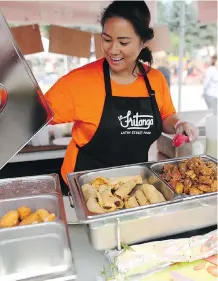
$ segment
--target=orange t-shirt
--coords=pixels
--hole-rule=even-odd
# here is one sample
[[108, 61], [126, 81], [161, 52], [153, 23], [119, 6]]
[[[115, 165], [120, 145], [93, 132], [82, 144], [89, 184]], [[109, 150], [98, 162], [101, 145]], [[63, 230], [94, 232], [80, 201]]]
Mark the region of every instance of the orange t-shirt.
[[[78, 152], [76, 145], [81, 146], [85, 145], [91, 140], [95, 133], [99, 124], [103, 109], [105, 97], [104, 79], [103, 72], [103, 58], [94, 62], [81, 67], [70, 72], [64, 76], [47, 92], [45, 96], [54, 114], [53, 123], [59, 123], [74, 122], [72, 133], [73, 137], [66, 151], [65, 157], [61, 171], [64, 179], [66, 182], [66, 175], [74, 170]], [[164, 77], [160, 71], [152, 68], [151, 69], [148, 74], [148, 78], [152, 87], [156, 94], [156, 98], [162, 119], [163, 119], [175, 113], [175, 109], [173, 105], [168, 86]], [[143, 77], [139, 76], [133, 83], [126, 85], [118, 84], [111, 79], [112, 93], [114, 96], [129, 97], [148, 97], [148, 92]]]

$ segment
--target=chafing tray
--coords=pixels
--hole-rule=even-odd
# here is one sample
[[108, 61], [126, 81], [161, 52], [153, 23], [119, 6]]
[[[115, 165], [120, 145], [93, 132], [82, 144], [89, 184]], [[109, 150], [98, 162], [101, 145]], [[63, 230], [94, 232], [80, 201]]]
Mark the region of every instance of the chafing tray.
[[[163, 160], [157, 163], [152, 164], [151, 163], [150, 168], [160, 180], [167, 184], [168, 187], [172, 189], [172, 188], [169, 183], [161, 178], [160, 175], [162, 171], [165, 164], [170, 164], [168, 163], [175, 164], [179, 164], [182, 160], [191, 158], [194, 156], [187, 156], [189, 157], [185, 157], [170, 159], [166, 161]], [[184, 195], [184, 197], [189, 198], [193, 197], [198, 198], [208, 196], [212, 196], [217, 194], [217, 192], [213, 192], [211, 193], [207, 193], [199, 195]], [[213, 157], [206, 155], [201, 155], [201, 159], [206, 161], [210, 161], [217, 164], [217, 159], [216, 159]]]
[[56, 215], [56, 220], [52, 222], [6, 228], [0, 229], [0, 280], [8, 281], [21, 280], [41, 281], [54, 280], [62, 281], [71, 280], [76, 278], [69, 238], [63, 201], [58, 178], [58, 175], [41, 176], [18, 178], [6, 179], [0, 180], [0, 217], [10, 210], [13, 210], [25, 205], [31, 208], [33, 212], [40, 208], [43, 208]]
[[[151, 168], [156, 162], [148, 163], [150, 162], [131, 165], [104, 169], [91, 171], [72, 173], [68, 175], [68, 181], [73, 200], [74, 205], [78, 219], [77, 223], [88, 224], [88, 230], [92, 246], [97, 250], [104, 250], [116, 248], [120, 248], [122, 243], [133, 244], [160, 238], [184, 232], [209, 226], [216, 224], [217, 199], [216, 194], [206, 194], [200, 197], [191, 196], [189, 197], [174, 193], [172, 189], [167, 187], [166, 183], [153, 172]], [[151, 175], [158, 178], [157, 183], [153, 184], [162, 192], [169, 194], [168, 201], [160, 204], [155, 204], [129, 209], [122, 210], [104, 214], [93, 215], [88, 212], [84, 201], [81, 189], [81, 185], [99, 176], [111, 177], [133, 175], [139, 174], [145, 179]]]
[[74, 204], [78, 213], [77, 215], [79, 220], [83, 221], [84, 223], [93, 221], [92, 219], [100, 221], [103, 219], [110, 217], [118, 217], [121, 215], [128, 213], [132, 213], [132, 210], [137, 211], [141, 211], [148, 208], [153, 208], [156, 206], [163, 206], [167, 204], [167, 202], [160, 203], [156, 204], [142, 206], [131, 209], [121, 209], [121, 210], [103, 214], [93, 214], [87, 209], [86, 205], [82, 191], [82, 185], [91, 181], [97, 177], [118, 177], [128, 175], [128, 176], [141, 175], [144, 182], [151, 176], [156, 177], [156, 182], [154, 185], [164, 196], [167, 201], [171, 201], [175, 198], [175, 193], [164, 183], [157, 178], [145, 165], [133, 165], [131, 166], [125, 166], [100, 170], [96, 170], [88, 173], [80, 172], [70, 174], [67, 176], [69, 184], [70, 190], [72, 193], [74, 200]]

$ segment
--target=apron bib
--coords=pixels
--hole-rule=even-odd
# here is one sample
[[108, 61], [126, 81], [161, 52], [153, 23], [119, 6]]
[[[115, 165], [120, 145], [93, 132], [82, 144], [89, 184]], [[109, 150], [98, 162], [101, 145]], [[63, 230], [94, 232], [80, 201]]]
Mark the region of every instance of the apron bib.
[[138, 65], [143, 76], [149, 95], [149, 97], [122, 97], [112, 96], [109, 68], [108, 62], [104, 60], [103, 66], [105, 89], [106, 94], [104, 106], [100, 122], [96, 132], [90, 142], [81, 147], [77, 146], [79, 150], [74, 171], [79, 171], [96, 169], [144, 162], [148, 162], [148, 152], [151, 144], [159, 138], [162, 132], [162, 121], [155, 97], [155, 93], [152, 89], [144, 68], [142, 64]]

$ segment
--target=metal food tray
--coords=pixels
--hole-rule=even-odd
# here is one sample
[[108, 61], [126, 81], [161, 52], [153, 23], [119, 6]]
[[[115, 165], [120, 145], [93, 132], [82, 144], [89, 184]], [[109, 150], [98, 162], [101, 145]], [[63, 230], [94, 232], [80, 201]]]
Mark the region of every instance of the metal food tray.
[[[46, 176], [41, 176], [29, 177], [6, 179], [0, 180], [0, 218], [10, 210], [14, 210], [22, 206], [27, 206], [31, 208], [33, 212], [40, 208], [43, 208], [56, 215], [56, 220], [51, 222], [5, 228], [0, 229], [0, 280], [4, 281], [21, 280], [41, 281], [52, 280], [64, 281], [71, 280], [76, 278], [71, 250], [64, 206], [59, 182], [58, 175], [50, 175]], [[17, 190], [13, 195], [12, 190]], [[8, 199], [4, 199], [7, 195]]]
[[[82, 222], [87, 223], [91, 223], [93, 219], [96, 221], [100, 221], [106, 218], [119, 217], [128, 213], [132, 213], [132, 211], [140, 211], [160, 206], [164, 206], [174, 199], [176, 195], [171, 188], [170, 188], [162, 181], [150, 170], [145, 165], [141, 164], [142, 165], [135, 165], [118, 167], [100, 170], [100, 169], [89, 172], [88, 173], [80, 172], [70, 174], [67, 176], [69, 187], [73, 197], [78, 219]], [[90, 182], [94, 179], [98, 177], [108, 177], [106, 178], [115, 177], [121, 177], [126, 175], [131, 176], [139, 175], [143, 178], [143, 182], [147, 182], [147, 179], [152, 176], [156, 178], [156, 182], [153, 184], [163, 195], [167, 201], [165, 202], [142, 206], [129, 209], [123, 209], [107, 213], [101, 214], [97, 214], [90, 212], [87, 208], [85, 200], [82, 191], [82, 185]]]
[[[89, 224], [89, 235], [92, 246], [97, 250], [104, 250], [116, 248], [121, 249], [121, 243], [132, 244], [143, 242], [168, 236], [188, 231], [216, 225], [217, 201], [216, 194], [205, 194], [202, 197], [177, 195], [168, 185], [168, 189], [164, 181], [153, 172], [151, 168], [156, 162], [150, 162], [124, 166], [91, 171], [72, 173], [68, 175], [68, 181], [78, 219], [77, 223]], [[151, 175], [158, 178], [157, 182], [160, 190], [160, 186], [166, 190], [170, 189], [173, 193], [171, 200], [160, 204], [155, 204], [117, 211], [100, 215], [90, 215], [87, 211], [81, 189], [81, 185], [99, 176], [111, 177], [133, 175], [137, 175], [140, 174], [144, 180], [146, 176]], [[184, 158], [174, 159], [168, 161], [178, 161]], [[207, 157], [214, 161], [216, 160], [204, 155], [201, 157]], [[162, 163], [169, 163], [166, 161], [159, 161]]]
[[[163, 179], [162, 179], [160, 175], [162, 171], [165, 164], [170, 164], [168, 163], [175, 164], [179, 164], [182, 160], [187, 159], [193, 158], [193, 156], [189, 156], [187, 157], [183, 157], [171, 159], [167, 160], [168, 161], [163, 160], [157, 163], [156, 163], [149, 165], [149, 167], [161, 181], [163, 181], [169, 188], [173, 190], [172, 186], [166, 181]], [[186, 198], [186, 199], [196, 197], [194, 198], [199, 198], [207, 196], [213, 196], [217, 194], [217, 192], [212, 192], [210, 193], [206, 193], [199, 195], [189, 195], [183, 194], [182, 196]], [[216, 159], [213, 157], [206, 155], [200, 155], [201, 159], [206, 161], [210, 161], [217, 164], [217, 159]]]

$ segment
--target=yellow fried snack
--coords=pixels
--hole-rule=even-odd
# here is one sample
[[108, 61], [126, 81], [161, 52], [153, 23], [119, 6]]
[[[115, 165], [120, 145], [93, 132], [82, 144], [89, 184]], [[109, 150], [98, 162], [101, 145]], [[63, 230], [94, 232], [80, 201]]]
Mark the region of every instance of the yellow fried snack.
[[198, 195], [203, 194], [203, 191], [202, 191], [197, 188], [193, 186], [189, 189], [189, 194], [192, 195]]
[[182, 194], [184, 191], [184, 187], [183, 183], [177, 182], [175, 189], [175, 190], [178, 194]]
[[147, 184], [143, 184], [143, 185], [142, 189], [145, 195], [146, 196], [150, 203], [158, 203], [166, 201], [166, 200], [162, 194], [162, 193], [159, 192], [153, 185]]
[[107, 184], [108, 184], [108, 179], [102, 177], [98, 177], [94, 179], [91, 183], [91, 185], [98, 189], [100, 185]]
[[45, 221], [45, 219], [49, 216], [49, 212], [47, 210], [43, 209], [39, 209], [35, 212], [39, 215], [41, 221], [43, 221], [41, 222]]
[[44, 222], [50, 222], [55, 220], [56, 218], [55, 214], [53, 213], [49, 214], [44, 220]]
[[39, 212], [36, 212], [29, 215], [29, 216], [22, 221], [21, 221], [19, 225], [21, 226], [24, 225], [34, 224], [41, 223], [42, 221], [40, 218], [39, 214], [37, 213]]
[[17, 209], [17, 210], [19, 214], [19, 217], [21, 221], [23, 220], [31, 214], [31, 208], [30, 208], [26, 206], [23, 206]]
[[125, 208], [129, 208], [138, 207], [139, 205], [137, 201], [135, 196], [130, 196], [132, 197], [127, 198], [125, 202]]
[[0, 223], [0, 228], [12, 227], [18, 225], [19, 221], [19, 214], [17, 210], [12, 210], [8, 212], [1, 218]]
[[143, 192], [142, 189], [140, 189], [135, 192], [135, 196], [137, 200], [137, 201], [141, 207], [142, 206], [143, 206], [151, 203], [149, 201]]
[[94, 187], [90, 184], [86, 184], [82, 186], [82, 190], [84, 197], [85, 201], [87, 202], [89, 198], [89, 197], [93, 196], [91, 197], [97, 197], [97, 191], [95, 187]]
[[115, 192], [114, 194], [118, 197], [123, 200], [124, 199], [128, 197], [128, 195], [133, 189], [136, 185], [136, 182], [134, 180], [130, 180], [123, 184], [119, 186], [119, 187]]

